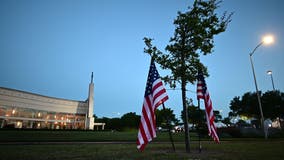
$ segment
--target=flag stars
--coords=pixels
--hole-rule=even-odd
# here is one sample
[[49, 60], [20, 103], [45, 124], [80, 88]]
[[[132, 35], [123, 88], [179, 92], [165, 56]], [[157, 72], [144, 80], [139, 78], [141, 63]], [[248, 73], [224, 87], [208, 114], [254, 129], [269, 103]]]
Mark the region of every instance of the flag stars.
[[154, 62], [152, 62], [150, 68], [147, 82], [146, 87], [145, 95], [147, 95], [151, 94], [152, 90], [152, 88], [153, 82], [160, 78], [158, 71], [156, 69]]

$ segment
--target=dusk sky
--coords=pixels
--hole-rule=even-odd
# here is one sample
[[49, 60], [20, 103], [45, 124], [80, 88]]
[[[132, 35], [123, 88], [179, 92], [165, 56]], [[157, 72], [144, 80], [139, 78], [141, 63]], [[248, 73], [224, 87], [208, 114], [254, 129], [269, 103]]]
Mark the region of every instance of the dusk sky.
[[[95, 96], [94, 113], [99, 117], [118, 117], [129, 112], [135, 112], [141, 114], [143, 99], [150, 62], [150, 57], [143, 52], [144, 45], [143, 37], [154, 38], [153, 44], [163, 51], [169, 40], [173, 35], [175, 27], [173, 23], [178, 11], [186, 11], [188, 7], [192, 5], [193, 0], [102, 0], [0, 0], [0, 86], [54, 97], [83, 101], [87, 99], [89, 85], [92, 71], [94, 74]], [[215, 36], [215, 46], [212, 54], [205, 56], [201, 56], [201, 60], [208, 68], [210, 76], [206, 80], [212, 101], [214, 110], [221, 110], [223, 117], [228, 115], [230, 101], [236, 96], [241, 96], [246, 92], [254, 92], [255, 88], [252, 71], [249, 59], [249, 53], [261, 42], [263, 35], [272, 34], [275, 38], [275, 42], [268, 46], [263, 45], [258, 48], [253, 56], [257, 81], [259, 89], [265, 92], [272, 89], [271, 77], [266, 74], [267, 70], [272, 70], [275, 88], [284, 92], [284, 0], [224, 0], [218, 11], [220, 17], [224, 11], [233, 12], [232, 21], [228, 26], [227, 31]], [[179, 119], [182, 108], [181, 94], [179, 90], [168, 90], [169, 100], [164, 104], [172, 109]], [[192, 98], [196, 104], [196, 84], [188, 84], [187, 89], [193, 91], [187, 93], [188, 98]], [[168, 72], [163, 70], [156, 64], [161, 76], [165, 76]]]

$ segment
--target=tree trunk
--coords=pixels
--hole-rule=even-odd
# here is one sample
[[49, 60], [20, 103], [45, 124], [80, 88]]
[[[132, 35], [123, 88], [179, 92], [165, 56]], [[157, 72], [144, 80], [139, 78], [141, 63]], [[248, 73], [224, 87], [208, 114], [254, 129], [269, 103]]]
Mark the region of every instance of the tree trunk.
[[182, 81], [181, 89], [182, 91], [182, 100], [183, 104], [184, 118], [185, 116], [184, 121], [185, 137], [186, 152], [188, 152], [189, 154], [190, 150], [189, 139], [189, 134], [188, 119], [188, 113], [186, 101], [186, 83], [183, 79]]
[[186, 45], [185, 44], [185, 38], [186, 40], [185, 31], [187, 29], [183, 28], [183, 31], [181, 35], [182, 39], [181, 45], [182, 45], [181, 60], [181, 69], [183, 74], [181, 76], [181, 81], [182, 99], [184, 115], [185, 118], [184, 119], [185, 138], [185, 140], [186, 152], [190, 153], [190, 148], [189, 139], [190, 141], [189, 135], [188, 118], [188, 112], [186, 100], [186, 86], [187, 82], [185, 74], [186, 73], [186, 69], [185, 54], [186, 53], [185, 49], [184, 49]]

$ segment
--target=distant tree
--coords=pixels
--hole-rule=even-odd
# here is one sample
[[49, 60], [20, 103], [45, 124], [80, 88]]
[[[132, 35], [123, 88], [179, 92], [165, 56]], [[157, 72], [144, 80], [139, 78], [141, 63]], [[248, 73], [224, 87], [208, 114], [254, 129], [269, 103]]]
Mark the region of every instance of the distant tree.
[[188, 83], [193, 84], [196, 80], [197, 71], [201, 71], [208, 76], [206, 67], [200, 62], [199, 55], [201, 54], [206, 55], [211, 53], [214, 46], [214, 42], [213, 40], [214, 36], [226, 30], [228, 24], [231, 20], [231, 13], [228, 17], [225, 12], [222, 17], [218, 17], [215, 10], [219, 7], [220, 1], [218, 0], [210, 0], [206, 1], [202, 0], [195, 0], [192, 8], [190, 7], [188, 11], [184, 13], [178, 12], [178, 16], [174, 21], [175, 29], [174, 36], [170, 39], [169, 43], [166, 47], [167, 53], [163, 53], [151, 44], [152, 39], [148, 38], [144, 38], [145, 43], [146, 45], [145, 52], [150, 54], [161, 66], [164, 69], [168, 69], [171, 71], [171, 75], [163, 78], [165, 82], [170, 84], [170, 87], [175, 88], [177, 83], [181, 84], [182, 96], [182, 100], [183, 108], [185, 115], [185, 120], [184, 127], [186, 132], [185, 135], [186, 151], [189, 152], [189, 137], [187, 121], [186, 102], [186, 87]]
[[115, 130], [120, 131], [122, 128], [122, 124], [120, 118], [111, 118], [104, 117], [100, 118], [97, 118], [97, 121], [96, 122], [102, 123], [106, 123], [105, 128], [107, 130]]
[[[191, 105], [188, 106], [188, 122], [192, 124], [193, 124], [193, 128], [197, 126], [205, 126], [200, 124], [205, 124], [206, 120], [205, 118], [205, 114], [204, 110], [199, 110], [198, 107], [191, 104]], [[184, 122], [185, 120], [185, 115], [183, 109], [181, 112], [181, 120], [182, 118]]]
[[[232, 101], [231, 99], [230, 105], [231, 113], [230, 111], [231, 116], [247, 116], [245, 117], [260, 119], [260, 112], [258, 104], [256, 92], [252, 93], [250, 92], [246, 92], [242, 97], [242, 98], [238, 97], [234, 97]], [[267, 118], [274, 119], [277, 117], [284, 117], [284, 93], [283, 93], [279, 91], [268, 91], [263, 94], [259, 94], [261, 95], [261, 100], [263, 112], [264, 117]]]
[[[112, 130], [121, 131], [122, 130], [122, 126], [121, 119], [119, 118], [111, 118], [109, 121], [109, 126], [108, 124], [109, 127], [108, 128]], [[107, 124], [106, 125], [107, 127]]]
[[232, 124], [231, 121], [230, 117], [225, 117], [227, 118], [224, 118], [221, 122], [225, 124], [227, 126], [231, 125]]
[[95, 123], [96, 121], [97, 117], [98, 118], [94, 113], [93, 115]]
[[274, 119], [278, 117], [283, 117], [284, 115], [284, 93], [282, 93], [279, 91], [268, 91], [264, 93], [261, 98], [263, 106], [263, 112], [265, 117], [269, 118]]
[[230, 111], [228, 114], [228, 116], [231, 120], [234, 116], [235, 117], [238, 115], [234, 112]]
[[214, 117], [215, 117], [214, 122], [218, 122], [222, 121], [222, 114], [221, 116], [220, 111], [216, 110], [213, 111]]
[[[193, 127], [197, 127], [196, 126], [202, 127], [206, 126], [206, 121], [207, 123], [205, 111], [206, 110], [202, 109], [199, 110], [197, 106], [195, 106], [192, 104], [188, 106], [188, 119], [189, 123], [193, 124]], [[219, 111], [215, 110], [213, 111], [214, 115], [214, 118], [215, 116], [214, 122], [218, 122], [222, 120], [222, 117]], [[181, 117], [184, 121], [184, 117], [185, 115], [183, 111], [181, 111]]]
[[178, 122], [178, 120], [173, 112], [173, 110], [169, 108], [164, 109], [166, 110], [162, 109], [158, 109], [155, 111], [156, 115], [156, 125], [164, 128], [167, 128], [167, 123], [172, 124], [177, 124]]
[[121, 118], [121, 123], [122, 127], [127, 128], [138, 129], [139, 124], [140, 120], [140, 116], [138, 114], [137, 116], [135, 112], [131, 112], [124, 114]]
[[130, 129], [137, 129], [140, 121], [140, 117], [138, 114], [137, 116], [135, 112], [130, 112], [125, 114], [120, 118], [110, 118], [104, 117], [100, 118], [96, 118], [96, 122], [102, 123], [106, 123], [105, 129], [108, 130], [114, 130], [121, 131], [127, 128]]
[[97, 117], [95, 121], [96, 122], [101, 123], [105, 123], [109, 122], [109, 119], [111, 118], [103, 117], [101, 118]]
[[252, 118], [252, 117], [259, 118], [259, 109], [258, 104], [257, 97], [256, 93], [254, 93], [248, 92], [244, 94], [240, 100], [240, 97], [238, 96], [233, 98], [233, 99], [230, 103], [230, 108], [232, 112], [231, 114], [237, 116], [244, 116]]

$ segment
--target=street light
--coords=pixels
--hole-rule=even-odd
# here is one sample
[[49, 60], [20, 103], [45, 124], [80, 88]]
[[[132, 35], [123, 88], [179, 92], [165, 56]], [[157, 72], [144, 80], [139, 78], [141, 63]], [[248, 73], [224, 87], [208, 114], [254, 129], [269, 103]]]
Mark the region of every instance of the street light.
[[[250, 56], [250, 60], [252, 68], [254, 80], [257, 96], [258, 100], [259, 108], [261, 116], [261, 125], [264, 130], [264, 118], [262, 108], [259, 92], [257, 84], [255, 72], [253, 63], [252, 58], [253, 55], [258, 47], [259, 47], [263, 44], [269, 44], [273, 43], [274, 39], [273, 36], [269, 35], [268, 35], [264, 37], [263, 37], [262, 41], [259, 43], [249, 55]], [[265, 133], [265, 130], [264, 131]]]
[[268, 69], [267, 74], [271, 76], [272, 85], [273, 87], [273, 91], [275, 91], [274, 83], [273, 79], [272, 72], [273, 71], [269, 70]]
[[268, 35], [264, 36], [262, 40], [264, 42], [262, 43], [269, 44], [270, 44], [274, 42], [274, 39], [272, 35]]

